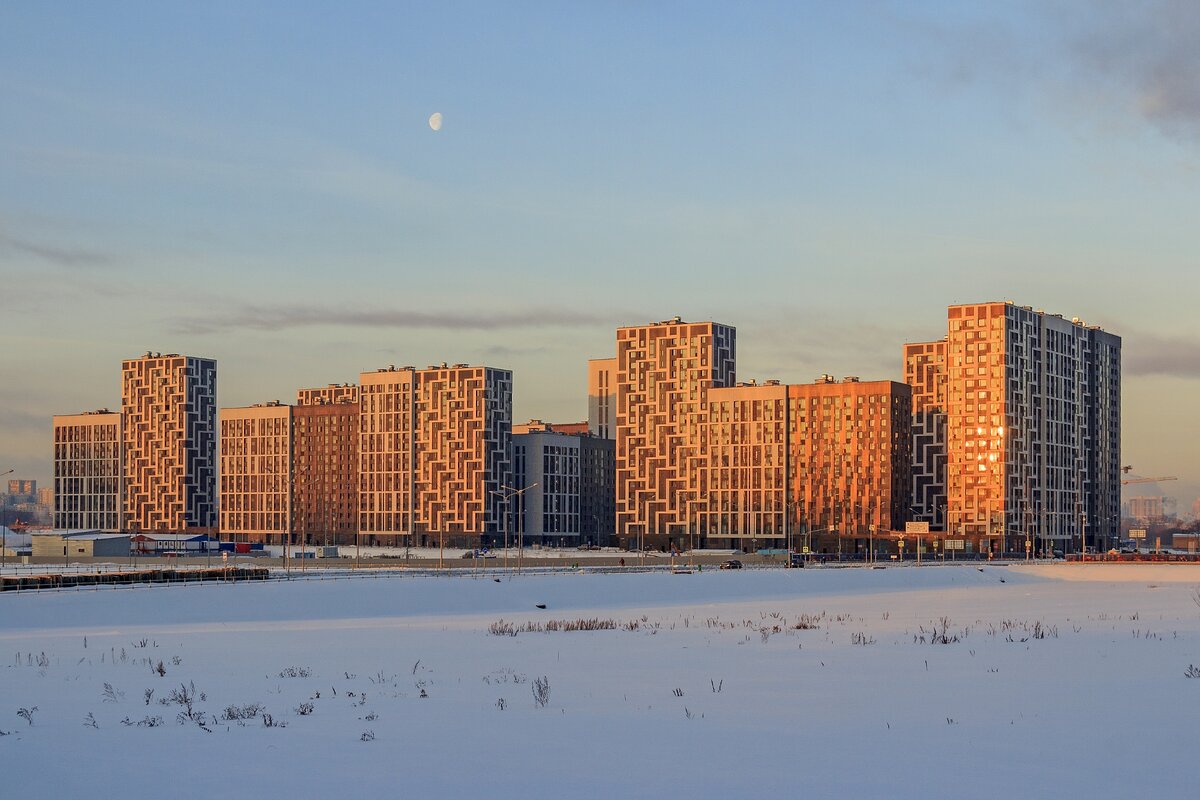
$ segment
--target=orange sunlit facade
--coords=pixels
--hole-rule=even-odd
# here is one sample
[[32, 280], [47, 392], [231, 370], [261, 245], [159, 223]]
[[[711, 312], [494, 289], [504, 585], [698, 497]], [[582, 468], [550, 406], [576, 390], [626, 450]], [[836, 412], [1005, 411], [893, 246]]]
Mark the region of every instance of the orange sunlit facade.
[[735, 378], [735, 328], [712, 322], [686, 323], [677, 317], [668, 321], [618, 329], [615, 386], [616, 412], [616, 533], [621, 543], [664, 548], [685, 546], [697, 525], [702, 492], [701, 477], [707, 462], [704, 437], [708, 423], [707, 395], [711, 389], [732, 385]]
[[710, 546], [751, 549], [809, 546], [816, 552], [853, 552], [863, 550], [874, 536], [883, 537], [903, 529], [908, 512], [911, 434], [911, 392], [906, 385], [888, 381], [862, 382], [853, 377], [837, 382], [825, 375], [818, 383], [782, 385], [775, 381], [709, 390], [705, 505], [699, 530]]
[[606, 439], [615, 439], [615, 407], [617, 358], [605, 358], [603, 359], [589, 359], [588, 364], [588, 430], [594, 436]]
[[[913, 504], [920, 515], [966, 551], [1017, 553], [1083, 548], [1085, 540], [1106, 549], [1118, 536], [1120, 481], [1120, 337], [1083, 322], [1008, 302], [950, 305], [947, 314], [947, 337], [941, 342], [907, 344], [904, 351], [906, 381], [914, 388], [914, 459]], [[937, 514], [940, 492], [944, 492], [944, 517]]]
[[247, 407], [221, 409], [219, 419], [220, 441], [220, 531], [228, 540], [280, 544], [286, 542], [292, 530], [291, 486], [292, 482], [292, 407], [275, 402]]
[[359, 529], [370, 540], [469, 546], [502, 536], [503, 504], [496, 493], [511, 481], [511, 414], [512, 372], [488, 367], [444, 364], [420, 370], [410, 367], [385, 369], [361, 374], [359, 433]]
[[299, 405], [292, 409], [294, 442], [293, 527], [296, 535], [302, 542], [325, 545], [347, 545], [357, 543], [358, 521], [358, 466], [359, 413], [358, 386], [344, 384], [312, 389], [302, 389], [298, 394]]
[[1002, 532], [1005, 506], [1006, 462], [1005, 456], [1006, 386], [1005, 357], [1006, 303], [990, 303], [950, 307], [946, 357], [948, 381], [946, 412], [947, 474], [948, 511], [950, 528], [974, 540], [987, 540]]
[[57, 415], [53, 417], [54, 479], [54, 509], [53, 524], [56, 529], [92, 529], [115, 532], [121, 530], [122, 466], [121, 415], [104, 409], [75, 415]]
[[143, 357], [122, 362], [123, 524], [131, 531], [183, 531], [190, 528], [215, 528], [217, 521], [216, 466], [216, 362], [210, 359], [148, 352]]
[[299, 389], [297, 393], [297, 405], [301, 406], [314, 405], [324, 405], [334, 403], [358, 403], [359, 387], [354, 384], [344, 383], [342, 384], [329, 384], [325, 387], [307, 388]]

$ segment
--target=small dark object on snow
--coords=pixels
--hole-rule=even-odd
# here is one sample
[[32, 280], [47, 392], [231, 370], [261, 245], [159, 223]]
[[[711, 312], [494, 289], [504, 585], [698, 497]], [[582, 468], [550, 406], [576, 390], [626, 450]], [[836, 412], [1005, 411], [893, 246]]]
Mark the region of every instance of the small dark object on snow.
[[501, 582], [499, 578], [493, 578], [493, 581], [498, 583]]
[[541, 609], [546, 609], [546, 604], [536, 604], [536, 608]]
[[998, 580], [1002, 583], [1004, 583], [1006, 582], [1005, 579], [1001, 578]]

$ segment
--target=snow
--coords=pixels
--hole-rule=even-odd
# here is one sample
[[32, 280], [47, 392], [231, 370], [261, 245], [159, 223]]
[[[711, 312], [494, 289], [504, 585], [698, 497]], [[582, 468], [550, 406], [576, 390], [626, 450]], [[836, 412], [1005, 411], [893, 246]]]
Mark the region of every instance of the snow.
[[[469, 797], [1025, 797], [1070, 794], [1090, 797], [1195, 797], [1192, 769], [1200, 680], [1183, 677], [1190, 664], [1200, 665], [1200, 566], [1119, 565], [948, 566], [664, 573], [425, 577], [399, 576], [5, 594], [0, 597], [0, 732], [0, 766], [5, 796], [258, 797], [327, 795]], [[614, 620], [614, 630], [488, 633], [500, 619], [517, 626], [584, 619]], [[158, 702], [183, 684], [205, 694], [193, 702], [208, 731]], [[258, 703], [286, 728], [215, 719], [228, 707]], [[536, 707], [532, 686], [543, 675], [551, 688], [546, 707]], [[162, 726], [123, 725], [158, 716]], [[31, 726], [16, 712], [36, 705]], [[929, 643], [935, 628], [955, 642]], [[794, 629], [805, 614], [816, 628]]]

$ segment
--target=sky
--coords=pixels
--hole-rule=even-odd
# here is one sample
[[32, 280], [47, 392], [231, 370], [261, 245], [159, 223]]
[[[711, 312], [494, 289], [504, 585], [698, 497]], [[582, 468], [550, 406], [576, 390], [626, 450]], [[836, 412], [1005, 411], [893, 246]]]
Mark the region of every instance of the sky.
[[1200, 5], [1193, 2], [816, 3], [590, 2], [290, 3], [12, 2], [0, 6], [0, 468], [49, 481], [51, 415], [119, 405], [120, 361], [151, 350], [217, 358], [220, 406], [293, 399], [297, 388], [356, 380], [359, 372], [393, 364], [482, 363], [515, 370], [514, 417], [572, 421], [586, 417], [586, 359], [614, 354], [615, 327], [674, 317], [717, 320], [738, 327], [738, 377], [806, 382], [823, 373], [901, 380], [901, 343], [942, 337], [947, 304], [1007, 299], [1099, 325], [1124, 337], [1123, 459], [1140, 476], [1178, 475], [1159, 487], [1188, 510], [1200, 491], [1200, 321]]

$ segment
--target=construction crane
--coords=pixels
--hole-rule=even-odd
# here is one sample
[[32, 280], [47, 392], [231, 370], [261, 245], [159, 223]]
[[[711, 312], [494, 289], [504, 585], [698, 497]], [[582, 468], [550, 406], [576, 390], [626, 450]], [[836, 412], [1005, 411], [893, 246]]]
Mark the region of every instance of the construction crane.
[[[1174, 481], [1179, 479], [1175, 476], [1163, 476], [1161, 477], [1154, 477], [1144, 478], [1140, 477], [1130, 478], [1121, 479], [1121, 485], [1154, 483], [1166, 481]], [[1132, 466], [1122, 466], [1121, 470], [1126, 476], [1132, 471]]]

